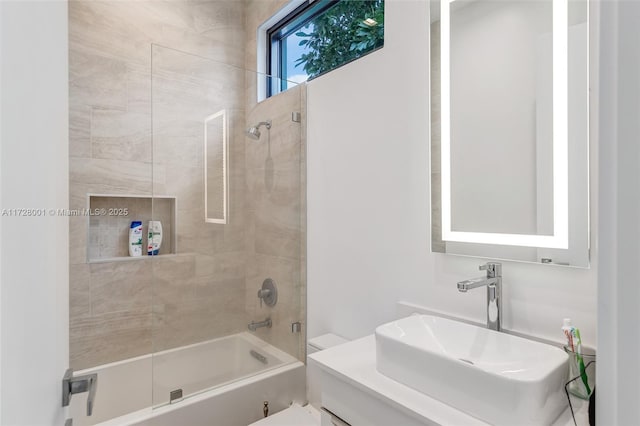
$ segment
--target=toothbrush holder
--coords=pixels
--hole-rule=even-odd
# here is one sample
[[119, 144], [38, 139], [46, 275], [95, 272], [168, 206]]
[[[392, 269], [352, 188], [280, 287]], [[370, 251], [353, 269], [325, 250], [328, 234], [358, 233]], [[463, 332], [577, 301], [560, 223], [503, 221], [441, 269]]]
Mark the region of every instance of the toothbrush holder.
[[596, 365], [596, 356], [594, 351], [583, 348], [581, 355], [571, 349], [570, 347], [564, 346], [564, 350], [569, 356], [569, 376], [568, 381], [565, 387], [569, 393], [581, 399], [588, 400], [595, 387]]

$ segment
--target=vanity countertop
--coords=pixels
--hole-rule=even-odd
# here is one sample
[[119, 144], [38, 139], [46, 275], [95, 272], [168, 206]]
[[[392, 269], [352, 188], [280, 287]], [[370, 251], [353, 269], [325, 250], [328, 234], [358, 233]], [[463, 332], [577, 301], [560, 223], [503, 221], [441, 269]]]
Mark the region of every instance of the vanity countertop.
[[[376, 369], [375, 356], [376, 352], [375, 335], [371, 335], [309, 355], [310, 361], [326, 372], [375, 397], [381, 399], [405, 412], [411, 412], [413, 416], [424, 419], [426, 424], [435, 423], [445, 425], [488, 426], [488, 424], [426, 395], [414, 390], [379, 373]], [[588, 426], [588, 404], [584, 401], [572, 397], [572, 402], [576, 415], [577, 426]], [[551, 426], [573, 426], [573, 421], [568, 407]]]

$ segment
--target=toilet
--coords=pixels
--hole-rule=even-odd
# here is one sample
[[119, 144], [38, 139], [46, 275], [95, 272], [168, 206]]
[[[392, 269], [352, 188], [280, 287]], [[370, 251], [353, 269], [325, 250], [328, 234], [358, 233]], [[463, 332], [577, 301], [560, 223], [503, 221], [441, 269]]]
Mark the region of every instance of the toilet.
[[288, 408], [250, 424], [249, 426], [321, 426], [321, 421], [320, 412], [310, 405], [302, 406], [297, 403], [294, 403]]
[[[321, 402], [320, 373], [316, 367], [307, 363], [307, 394], [309, 405], [313, 406], [315, 409], [319, 410], [321, 406]], [[348, 342], [348, 340], [340, 336], [330, 333], [310, 339], [308, 342], [307, 347], [307, 356], [316, 352], [336, 346]]]
[[[319, 379], [319, 372], [314, 367], [307, 364], [307, 392], [309, 403], [304, 406], [295, 403], [286, 409], [250, 424], [249, 426], [320, 426], [321, 422], [320, 408], [321, 400], [321, 393]], [[348, 340], [332, 333], [328, 333], [309, 340], [307, 344], [307, 355], [342, 344], [347, 342]]]

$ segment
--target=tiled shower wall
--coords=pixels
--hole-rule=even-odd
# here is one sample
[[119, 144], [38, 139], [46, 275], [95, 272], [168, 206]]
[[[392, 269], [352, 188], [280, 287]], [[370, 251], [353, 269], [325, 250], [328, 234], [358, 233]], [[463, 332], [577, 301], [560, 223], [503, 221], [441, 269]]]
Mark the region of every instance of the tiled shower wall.
[[[89, 228], [85, 217], [71, 217], [70, 248], [70, 361], [72, 368], [80, 369], [246, 330], [247, 322], [272, 316], [274, 328], [257, 332], [259, 336], [294, 355], [303, 354], [304, 339], [291, 333], [290, 323], [305, 320], [304, 144], [300, 140], [301, 124], [291, 122], [291, 111], [301, 111], [300, 100], [305, 88], [292, 90], [255, 106], [255, 74], [240, 69], [255, 69], [255, 27], [275, 11], [276, 2], [208, 1], [82, 1], [70, 1], [70, 173], [71, 209], [87, 207], [87, 194], [167, 195], [177, 197], [176, 254], [153, 259], [88, 262]], [[202, 176], [202, 114], [210, 114], [227, 108], [230, 119], [230, 217], [227, 225], [204, 224]], [[265, 277], [274, 278], [281, 293], [276, 308], [259, 308], [256, 292]], [[265, 131], [260, 142], [244, 141], [243, 130], [247, 123], [272, 118], [270, 158]], [[153, 63], [153, 101], [151, 97], [151, 59]]]
[[[244, 155], [245, 138], [243, 132], [245, 118], [242, 89], [245, 77], [242, 69], [163, 47], [153, 47], [153, 171], [167, 177], [164, 184], [154, 183], [154, 194], [177, 195], [177, 208], [178, 256], [160, 260], [153, 267], [153, 350], [157, 351], [220, 337], [246, 329], [246, 316], [242, 299], [245, 277], [245, 213], [243, 208], [245, 180]], [[229, 216], [226, 224], [205, 223], [204, 186], [203, 118], [225, 110], [229, 125]]]
[[[249, 318], [258, 321], [270, 317], [273, 322], [272, 328], [263, 328], [256, 331], [257, 336], [295, 356], [303, 357], [305, 344], [304, 333], [292, 335], [291, 324], [298, 321], [305, 325], [305, 261], [305, 225], [306, 204], [304, 171], [305, 155], [304, 133], [301, 140], [301, 131], [305, 124], [292, 121], [292, 111], [301, 112], [301, 116], [305, 116], [304, 86], [298, 86], [260, 103], [248, 112], [247, 119], [249, 124], [272, 119], [272, 127], [269, 133], [264, 131], [260, 141], [249, 142], [246, 147], [246, 191], [245, 206], [248, 230], [246, 244], [247, 273], [246, 280], [246, 307]], [[278, 303], [273, 307], [261, 305], [256, 293], [266, 277], [274, 280], [278, 290]]]
[[[244, 64], [244, 4], [237, 1], [70, 1], [70, 177], [71, 209], [86, 207], [88, 193], [150, 195], [172, 195], [178, 198], [178, 255], [154, 259], [87, 263], [88, 226], [85, 217], [71, 217], [70, 249], [70, 366], [79, 369], [127, 358], [246, 328], [244, 309], [244, 276], [242, 218], [234, 218], [234, 230], [205, 230], [194, 221], [200, 204], [202, 163], [202, 141], [185, 119], [175, 125], [173, 135], [168, 128], [154, 128], [158, 145], [152, 147], [151, 43], [176, 48], [239, 67]], [[207, 81], [189, 81], [191, 90], [183, 96], [185, 105], [203, 103], [199, 93], [206, 93]], [[157, 85], [172, 79], [173, 86], [184, 90], [186, 77], [175, 72], [158, 75]], [[235, 93], [224, 92], [230, 106], [241, 104], [244, 94], [242, 81]], [[208, 246], [215, 235], [230, 248], [223, 251]], [[182, 155], [176, 156], [163, 142], [171, 137]], [[229, 156], [242, 164], [244, 152], [236, 152]], [[165, 65], [170, 54], [164, 54]]]
[[[300, 86], [258, 103], [257, 98], [257, 78], [251, 78], [246, 81], [245, 101], [248, 123], [270, 119], [274, 122], [270, 133], [271, 145], [265, 143], [264, 136], [259, 143], [249, 143], [246, 147], [247, 189], [246, 204], [248, 227], [252, 232], [247, 241], [246, 309], [251, 320], [261, 320], [269, 316], [273, 322], [272, 329], [259, 329], [256, 333], [259, 337], [304, 360], [306, 325], [306, 87]], [[257, 28], [287, 4], [290, 0], [246, 0], [245, 53], [245, 69], [257, 70]], [[255, 294], [265, 278], [271, 278], [276, 282], [280, 300], [274, 308], [261, 306]], [[302, 334], [296, 335], [291, 333], [291, 323], [302, 322]], [[301, 111], [301, 123], [291, 122], [292, 111]]]

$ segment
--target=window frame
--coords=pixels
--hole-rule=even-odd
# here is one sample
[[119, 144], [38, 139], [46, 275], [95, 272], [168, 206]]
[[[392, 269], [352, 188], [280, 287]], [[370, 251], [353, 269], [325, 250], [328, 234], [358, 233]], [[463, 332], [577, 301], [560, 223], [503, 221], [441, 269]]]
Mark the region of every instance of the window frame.
[[275, 25], [267, 29], [266, 34], [267, 47], [266, 51], [267, 79], [266, 96], [267, 98], [287, 90], [286, 86], [287, 80], [282, 77], [283, 65], [282, 66], [283, 52], [286, 52], [286, 47], [284, 41], [290, 35], [299, 30], [309, 22], [339, 2], [349, 0], [307, 0], [289, 13]]
[[[263, 100], [282, 92], [288, 89], [288, 81], [285, 76], [287, 59], [286, 52], [287, 38], [341, 2], [347, 3], [359, 0], [293, 0], [288, 8], [283, 8], [282, 12], [273, 16], [258, 29], [258, 61], [267, 77], [258, 83], [258, 97]], [[354, 57], [348, 59], [333, 68], [327, 69], [318, 74], [308, 78], [309, 81], [383, 48], [384, 44], [384, 34], [381, 42], [372, 48], [366, 50]], [[384, 6], [385, 0], [381, 0], [383, 4], [383, 16], [385, 8]]]

